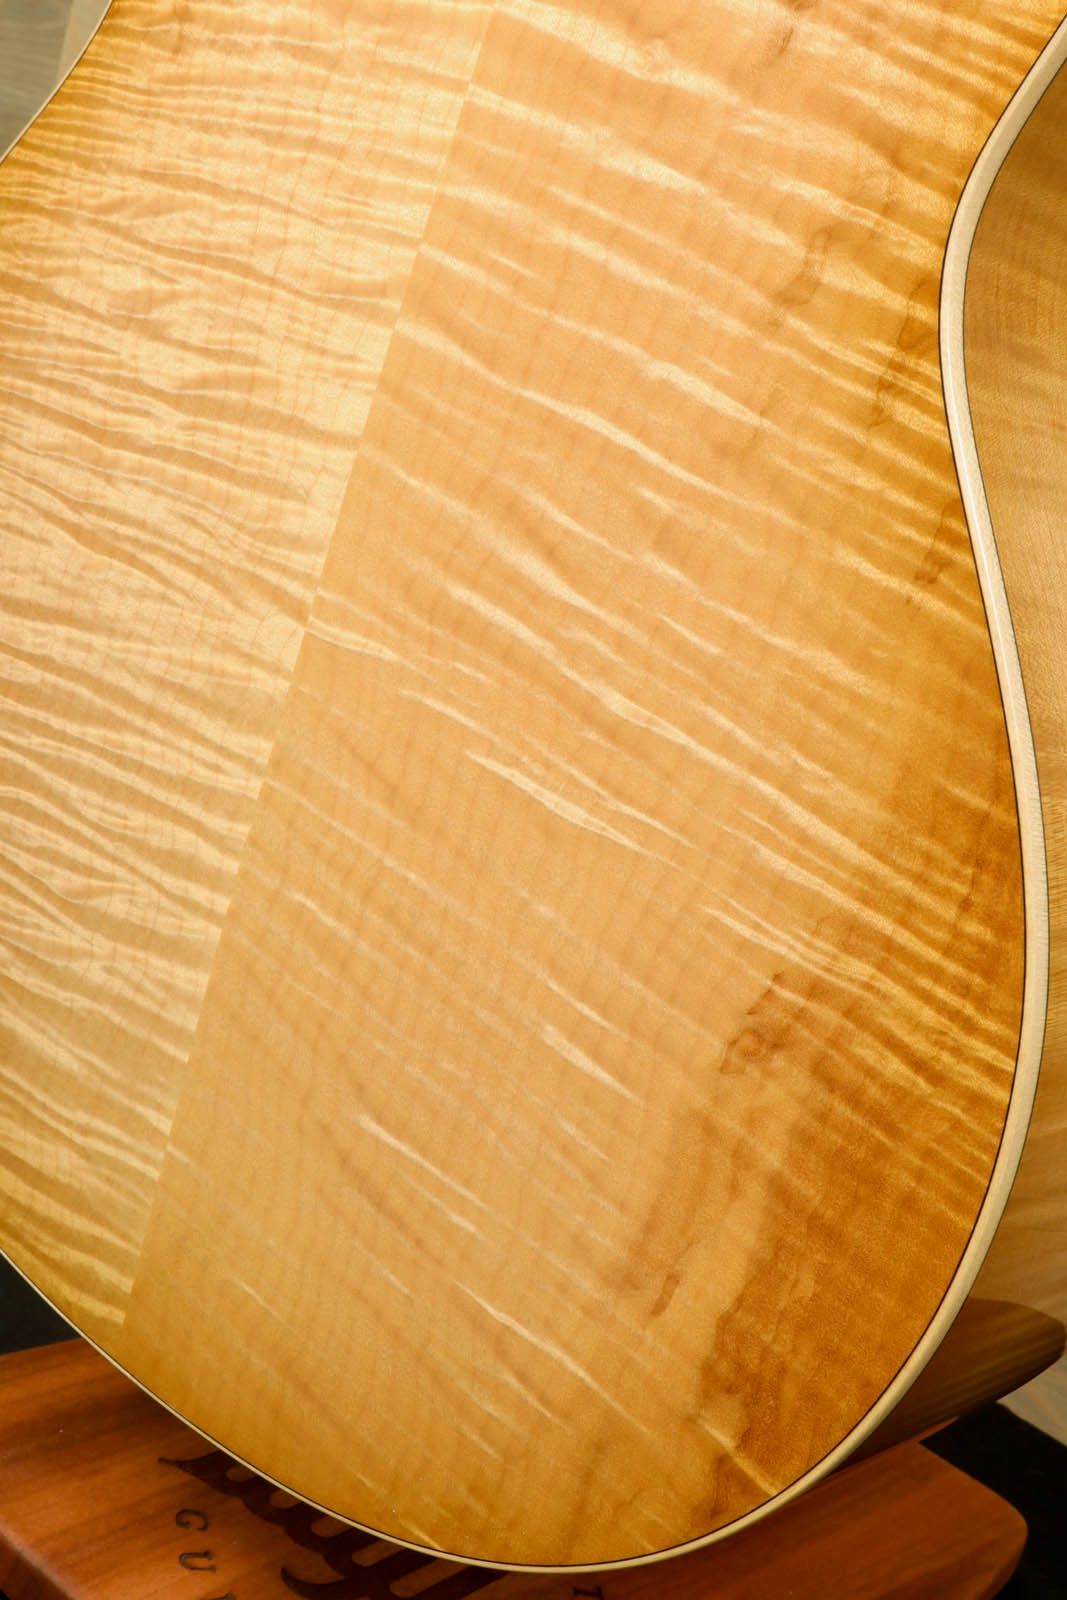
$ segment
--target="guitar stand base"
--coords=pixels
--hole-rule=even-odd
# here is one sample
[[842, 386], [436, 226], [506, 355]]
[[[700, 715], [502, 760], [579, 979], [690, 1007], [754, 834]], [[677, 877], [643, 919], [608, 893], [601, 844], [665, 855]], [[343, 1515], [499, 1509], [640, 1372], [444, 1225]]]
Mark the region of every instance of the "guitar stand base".
[[505, 1574], [431, 1560], [359, 1533], [319, 1514], [237, 1466], [140, 1391], [90, 1348], [78, 1341], [0, 1358], [0, 1589], [11, 1600], [288, 1600], [294, 1594], [313, 1600], [462, 1600], [475, 1593], [487, 1600], [794, 1600], [983, 1600], [998, 1594], [1016, 1567], [1027, 1534], [1023, 1519], [1005, 1501], [915, 1443], [903, 1444], [840, 1472], [815, 1490], [746, 1532], [698, 1553], [635, 1569], [560, 1576]]

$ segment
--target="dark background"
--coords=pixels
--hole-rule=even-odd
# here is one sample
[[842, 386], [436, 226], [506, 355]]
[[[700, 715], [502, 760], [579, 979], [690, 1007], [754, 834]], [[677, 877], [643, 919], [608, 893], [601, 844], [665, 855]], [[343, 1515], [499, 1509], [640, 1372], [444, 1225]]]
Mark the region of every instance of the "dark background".
[[[927, 1442], [938, 1454], [994, 1490], [1023, 1514], [1031, 1531], [1019, 1571], [1002, 1593], [1002, 1600], [1067, 1600], [1067, 1448], [995, 1404], [945, 1429]], [[66, 1323], [0, 1257], [0, 1353], [44, 1344], [75, 1336]]]

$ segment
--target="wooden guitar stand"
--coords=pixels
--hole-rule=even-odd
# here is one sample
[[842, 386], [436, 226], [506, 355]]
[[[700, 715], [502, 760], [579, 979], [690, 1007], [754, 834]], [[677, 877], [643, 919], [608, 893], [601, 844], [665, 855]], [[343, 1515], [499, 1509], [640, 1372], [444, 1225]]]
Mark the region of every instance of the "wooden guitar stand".
[[1018, 1562], [1027, 1535], [1023, 1519], [1007, 1503], [915, 1443], [905, 1443], [841, 1471], [817, 1489], [747, 1532], [698, 1553], [637, 1569], [559, 1576], [504, 1574], [432, 1560], [337, 1524], [239, 1467], [146, 1396], [85, 1344], [76, 1341], [4, 1357], [0, 1362], [0, 1584], [8, 1600], [289, 1600], [292, 1595], [328, 1600], [463, 1600], [478, 1593], [488, 1600], [654, 1600], [936, 1600], [986, 1600], [1000, 1592]]

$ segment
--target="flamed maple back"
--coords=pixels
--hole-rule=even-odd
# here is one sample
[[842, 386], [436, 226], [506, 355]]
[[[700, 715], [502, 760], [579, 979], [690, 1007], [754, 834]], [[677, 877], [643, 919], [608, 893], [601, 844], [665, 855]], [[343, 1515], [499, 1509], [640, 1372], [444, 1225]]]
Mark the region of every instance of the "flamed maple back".
[[103, 1350], [210, 1437], [304, 1497], [396, 1540], [488, 1562], [558, 1566], [641, 1559], [741, 1524], [832, 1465], [889, 1412], [961, 1306], [1009, 1185], [1036, 1072], [1012, 768], [990, 640], [942, 416], [937, 340], [938, 271], [954, 204], [982, 139], [1058, 19], [1052, 3], [778, 4], [387, 0], [116, 0], [82, 64], [0, 171], [0, 507], [6, 556], [2, 637], [0, 1241], [13, 1260]]

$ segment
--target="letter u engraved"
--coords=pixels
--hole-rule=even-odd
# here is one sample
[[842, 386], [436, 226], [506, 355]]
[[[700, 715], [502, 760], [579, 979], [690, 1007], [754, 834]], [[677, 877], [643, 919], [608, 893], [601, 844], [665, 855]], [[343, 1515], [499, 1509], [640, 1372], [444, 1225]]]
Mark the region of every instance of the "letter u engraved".
[[184, 1552], [179, 1557], [180, 1565], [186, 1570], [192, 1572], [216, 1572], [210, 1549], [199, 1552]]

